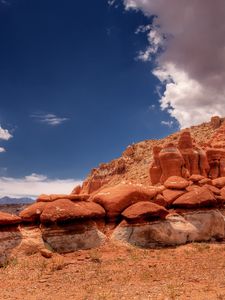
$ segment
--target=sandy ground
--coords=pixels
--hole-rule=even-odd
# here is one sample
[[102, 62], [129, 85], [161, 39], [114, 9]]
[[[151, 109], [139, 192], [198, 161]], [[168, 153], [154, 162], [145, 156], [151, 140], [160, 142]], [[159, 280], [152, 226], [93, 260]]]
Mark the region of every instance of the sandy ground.
[[175, 248], [149, 249], [139, 249], [134, 247], [117, 245], [108, 243], [100, 248], [63, 255], [54, 254], [52, 258], [46, 259], [37, 254], [28, 257], [15, 259], [0, 269], [0, 299], [22, 299], [26, 300], [71, 299], [93, 300], [114, 299], [199, 299], [225, 299], [225, 244], [217, 244], [195, 243]]

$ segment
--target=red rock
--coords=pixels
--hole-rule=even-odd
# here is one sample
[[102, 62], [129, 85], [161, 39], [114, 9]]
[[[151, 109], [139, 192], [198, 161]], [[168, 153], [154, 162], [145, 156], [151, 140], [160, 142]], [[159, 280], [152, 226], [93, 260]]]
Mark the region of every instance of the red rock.
[[72, 202], [71, 200], [65, 199], [60, 199], [53, 202], [48, 203], [45, 207], [40, 217], [41, 223], [52, 223], [70, 221], [79, 219], [83, 219], [102, 218], [105, 214], [105, 212], [103, 208], [99, 205], [95, 203], [92, 203], [88, 204], [85, 202]]
[[208, 173], [210, 169], [206, 153], [203, 149], [199, 148], [196, 148], [197, 153], [198, 151], [199, 159], [199, 166], [200, 174], [205, 177], [209, 176], [208, 175]]
[[77, 185], [73, 190], [71, 193], [73, 196], [73, 194], [77, 195], [81, 193], [82, 187], [79, 185]]
[[223, 206], [225, 203], [225, 198], [222, 196], [216, 195], [215, 197], [217, 201], [217, 203], [220, 207], [224, 207]]
[[47, 204], [46, 202], [37, 202], [33, 204], [32, 204], [26, 208], [22, 211], [21, 211], [19, 216], [20, 216], [23, 222], [31, 222], [31, 223], [35, 222], [40, 221], [40, 216], [42, 213], [44, 209]]
[[10, 225], [19, 224], [21, 222], [21, 218], [18, 216], [3, 212], [0, 211], [0, 225]]
[[189, 186], [186, 188], [186, 192], [187, 190], [189, 192], [194, 190], [200, 188], [200, 186], [194, 184]]
[[122, 212], [122, 216], [127, 220], [131, 221], [140, 220], [148, 218], [154, 218], [156, 217], [164, 219], [169, 212], [163, 207], [151, 202], [145, 201], [141, 201], [130, 206]]
[[183, 157], [185, 163], [185, 167], [189, 172], [189, 174], [198, 174], [200, 173], [199, 166], [199, 156], [197, 151], [193, 149], [193, 145], [191, 135], [189, 131], [183, 131], [180, 136], [180, 138], [178, 142], [178, 147]]
[[212, 148], [208, 148], [206, 152], [208, 161], [209, 163], [210, 169], [209, 173], [209, 177], [212, 179], [216, 179], [216, 178], [220, 177], [220, 160], [225, 157], [225, 151], [221, 149]]
[[223, 187], [220, 191], [220, 195], [224, 198], [225, 198], [225, 187]]
[[179, 150], [173, 145], [175, 144], [168, 144], [160, 151], [159, 155], [160, 165], [162, 169], [162, 175], [160, 181], [162, 183], [164, 183], [169, 177], [174, 176], [180, 176], [180, 178], [183, 174], [184, 162], [184, 160]]
[[211, 185], [212, 184], [212, 180], [208, 178], [205, 178], [201, 180], [197, 183], [201, 186], [203, 186], [207, 184], [207, 185]]
[[225, 187], [225, 177], [219, 177], [219, 178], [212, 180], [212, 185], [218, 187], [216, 188], [221, 188]]
[[153, 161], [150, 167], [149, 173], [150, 172], [151, 183], [154, 185], [160, 182], [160, 179], [162, 175], [162, 170], [160, 165], [159, 154], [162, 149], [161, 147], [155, 146], [153, 148]]
[[221, 177], [225, 177], [225, 159], [223, 156], [220, 160], [220, 175]]
[[164, 183], [165, 187], [168, 189], [185, 189], [190, 184], [189, 181], [181, 177], [177, 176], [170, 176]]
[[37, 198], [36, 202], [52, 202], [59, 199], [66, 199], [74, 201], [86, 201], [90, 196], [91, 195], [85, 194], [69, 194], [71, 195], [63, 194], [52, 194], [48, 195], [42, 194]]
[[145, 187], [141, 185], [124, 184], [120, 184], [115, 186], [102, 189], [102, 190], [91, 197], [90, 200], [99, 204], [105, 208], [108, 218], [114, 218], [118, 216], [125, 209], [129, 206], [137, 202], [151, 200], [157, 193], [157, 188], [151, 187]]
[[181, 196], [173, 202], [173, 206], [175, 207], [184, 208], [196, 208], [201, 207], [216, 206], [217, 202], [213, 193], [206, 188], [205, 187], [201, 187], [193, 191], [187, 193]]
[[163, 195], [159, 194], [158, 194], [155, 199], [151, 200], [151, 202], [152, 202], [163, 207], [167, 207], [167, 205], [168, 205], [166, 200], [165, 199]]
[[221, 124], [221, 120], [220, 117], [216, 116], [213, 116], [211, 119], [211, 125], [213, 129], [215, 129], [219, 128]]
[[[92, 194], [94, 192], [98, 190], [102, 187], [108, 183], [109, 179], [103, 178], [93, 178], [90, 180], [84, 181], [82, 187], [82, 193], [88, 194]], [[93, 170], [95, 170], [94, 168]]]
[[163, 195], [166, 202], [167, 202], [167, 206], [171, 205], [179, 196], [183, 195], [186, 191], [182, 190], [175, 190], [167, 189], [163, 191]]
[[199, 182], [201, 180], [205, 179], [205, 177], [201, 175], [197, 174], [194, 174], [190, 176], [189, 180], [193, 181], [195, 184], [195, 182]]
[[214, 186], [206, 184], [206, 185], [203, 186], [208, 189], [216, 195], [220, 195], [221, 192], [220, 189], [219, 189]]

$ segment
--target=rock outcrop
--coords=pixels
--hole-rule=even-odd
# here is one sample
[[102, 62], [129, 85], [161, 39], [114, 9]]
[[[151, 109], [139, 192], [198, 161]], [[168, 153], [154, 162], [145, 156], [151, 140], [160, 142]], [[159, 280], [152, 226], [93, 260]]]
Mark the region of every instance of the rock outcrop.
[[202, 211], [188, 212], [183, 215], [169, 215], [165, 220], [161, 220], [150, 222], [132, 224], [124, 221], [116, 228], [111, 237], [111, 239], [125, 243], [128, 243], [136, 246], [143, 247], [166, 246], [171, 246], [184, 244], [190, 242], [209, 241], [213, 239], [219, 240], [224, 238], [224, 216], [217, 210], [209, 210], [207, 211]]
[[[225, 124], [222, 119], [214, 118], [211, 123], [202, 125], [203, 134], [210, 142], [200, 137], [197, 127], [185, 130], [166, 139], [164, 143], [152, 142], [148, 153], [144, 149], [147, 144], [143, 143], [137, 147], [133, 145], [128, 147], [121, 158], [112, 162], [112, 165], [102, 164], [99, 169], [94, 169], [91, 176], [85, 180], [83, 185], [75, 187], [71, 194], [62, 194], [40, 195], [34, 203], [25, 209], [17, 216], [0, 212], [0, 243], [1, 265], [13, 254], [39, 252], [46, 256], [51, 257], [51, 252], [48, 247], [59, 253], [63, 253], [97, 247], [106, 241], [106, 236], [110, 236], [111, 240], [124, 242], [143, 247], [150, 247], [154, 245], [178, 245], [194, 241], [206, 241], [225, 238], [224, 227], [225, 181]], [[141, 164], [146, 166], [146, 176], [139, 178], [138, 174]], [[195, 140], [192, 139], [191, 132], [195, 132]], [[137, 171], [127, 176], [131, 169]], [[150, 159], [146, 159], [146, 152], [150, 155]], [[209, 130], [210, 138], [206, 135]]]

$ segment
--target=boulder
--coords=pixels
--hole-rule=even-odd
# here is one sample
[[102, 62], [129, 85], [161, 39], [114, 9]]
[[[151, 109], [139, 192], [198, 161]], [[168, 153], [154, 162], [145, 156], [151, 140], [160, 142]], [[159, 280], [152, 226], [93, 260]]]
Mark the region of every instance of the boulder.
[[173, 206], [175, 207], [184, 208], [192, 208], [207, 207], [216, 206], [217, 202], [213, 193], [206, 188], [205, 187], [201, 187], [197, 189], [196, 189], [181, 196], [173, 202]]
[[87, 194], [69, 194], [71, 195], [63, 194], [49, 194], [51, 195], [42, 194], [37, 198], [36, 202], [52, 202], [56, 200], [63, 199], [67, 199], [73, 201], [87, 201], [90, 196]]
[[90, 200], [103, 206], [106, 212], [107, 216], [111, 219], [115, 218], [120, 215], [122, 211], [131, 205], [137, 202], [142, 201], [148, 201], [152, 199], [157, 193], [157, 188], [153, 187], [146, 187], [141, 185], [125, 184], [119, 184], [112, 187], [105, 188], [91, 197]]
[[167, 207], [168, 206], [167, 202], [162, 194], [157, 194], [157, 195], [154, 199], [150, 200], [154, 203], [159, 205], [163, 207]]
[[218, 187], [216, 188], [221, 188], [225, 187], [225, 177], [221, 177], [217, 178], [213, 180], [212, 181], [212, 185]]
[[221, 196], [225, 198], [225, 187], [223, 187], [220, 191]]
[[216, 195], [220, 195], [221, 192], [220, 189], [219, 189], [214, 186], [206, 184], [206, 185], [203, 186], [208, 189], [213, 193]]
[[224, 216], [217, 210], [206, 210], [204, 211], [196, 211], [184, 214], [185, 215], [168, 215], [165, 220], [160, 220], [142, 223], [129, 223], [124, 220], [117, 226], [112, 235], [111, 239], [119, 242], [132, 244], [132, 245], [146, 248], [163, 245], [171, 246], [184, 244], [188, 242], [201, 242], [224, 238]]
[[32, 204], [26, 208], [22, 211], [21, 211], [19, 215], [21, 218], [23, 222], [29, 222], [31, 223], [40, 221], [40, 216], [42, 213], [44, 209], [47, 204], [46, 202], [37, 202], [33, 204]]
[[19, 216], [13, 215], [5, 212], [1, 212], [0, 210], [0, 225], [13, 225], [21, 223], [21, 218]]
[[203, 179], [198, 182], [199, 186], [210, 185], [212, 184], [212, 180], [208, 178], [205, 178]]
[[153, 218], [160, 218], [164, 219], [169, 212], [163, 207], [151, 202], [147, 201], [141, 201], [130, 206], [122, 212], [122, 216], [127, 220], [130, 221], [141, 220], [145, 220]]
[[186, 192], [187, 191], [181, 190], [177, 190], [167, 189], [163, 191], [163, 195], [165, 200], [167, 204], [167, 206], [170, 206], [175, 200]]
[[195, 184], [193, 184], [189, 186], [186, 188], [186, 192], [187, 190], [189, 192], [199, 188], [201, 187]]
[[62, 226], [53, 225], [48, 227], [42, 226], [42, 235], [43, 239], [46, 243], [50, 245], [53, 250], [59, 253], [66, 253], [84, 249], [88, 249], [95, 248], [103, 244], [106, 238], [104, 234], [98, 230], [98, 229], [94, 221], [86, 220], [88, 221], [81, 221], [70, 224], [66, 224]]
[[205, 179], [205, 177], [201, 175], [197, 174], [193, 174], [189, 177], [189, 181], [190, 180], [195, 183], [199, 182], [200, 180]]
[[181, 190], [187, 188], [189, 185], [190, 184], [189, 181], [179, 176], [171, 176], [164, 182], [164, 186], [168, 189], [177, 189]]
[[66, 222], [79, 219], [102, 218], [104, 217], [105, 213], [104, 209], [99, 205], [95, 203], [92, 203], [88, 204], [85, 202], [72, 202], [71, 200], [65, 199], [60, 199], [53, 202], [48, 203], [45, 207], [41, 215], [40, 219], [43, 224], [49, 223]]
[[73, 194], [76, 195], [80, 194], [82, 189], [83, 188], [79, 185], [75, 186], [75, 187], [71, 193], [73, 196]]

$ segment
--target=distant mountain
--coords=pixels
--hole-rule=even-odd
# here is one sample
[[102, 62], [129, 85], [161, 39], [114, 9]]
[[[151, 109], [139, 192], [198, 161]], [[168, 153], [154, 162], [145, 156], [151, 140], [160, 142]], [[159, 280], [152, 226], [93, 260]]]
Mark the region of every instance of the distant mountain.
[[1, 198], [0, 199], [0, 205], [5, 204], [29, 204], [33, 202], [35, 201], [31, 198], [26, 197], [22, 198], [14, 198], [6, 196]]

